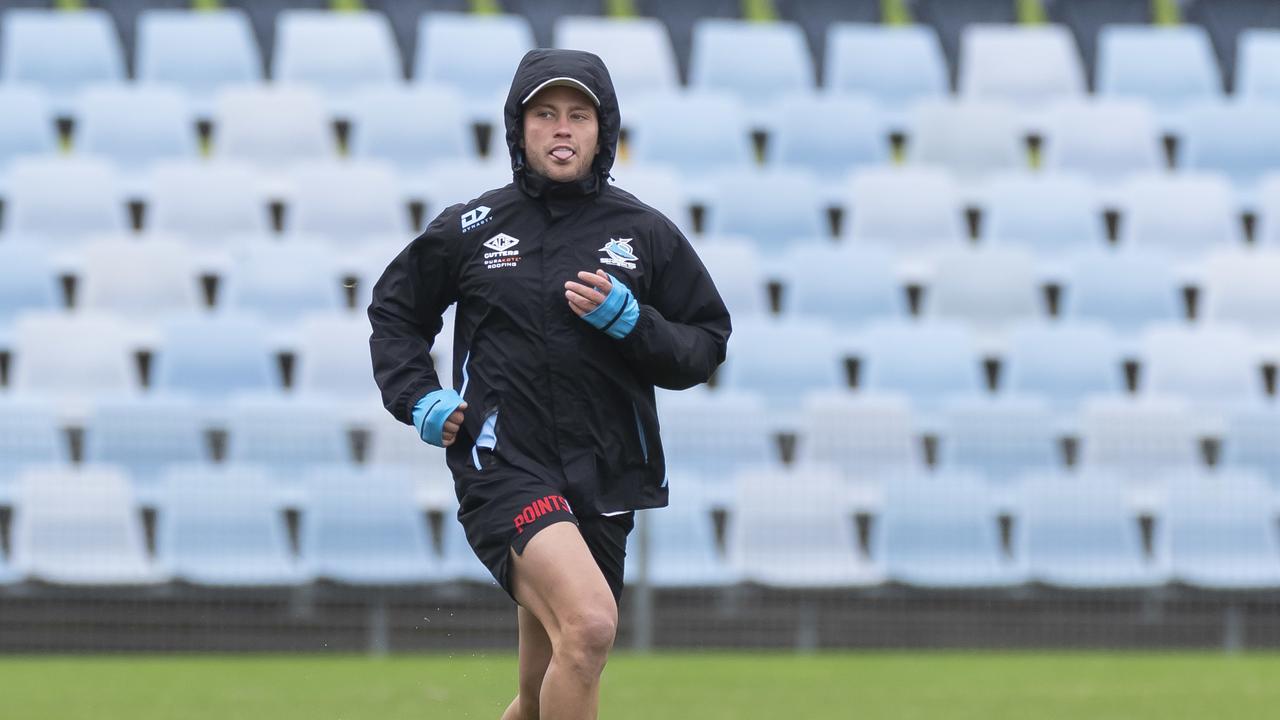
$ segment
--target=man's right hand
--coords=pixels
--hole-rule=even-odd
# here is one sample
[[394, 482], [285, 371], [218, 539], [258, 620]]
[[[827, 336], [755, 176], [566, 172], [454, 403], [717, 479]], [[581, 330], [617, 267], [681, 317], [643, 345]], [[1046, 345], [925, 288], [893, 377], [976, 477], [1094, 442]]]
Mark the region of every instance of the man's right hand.
[[450, 388], [444, 388], [427, 394], [416, 403], [412, 414], [414, 423], [422, 440], [437, 447], [448, 447], [453, 443], [464, 420], [464, 412], [467, 408], [467, 404], [456, 391]]

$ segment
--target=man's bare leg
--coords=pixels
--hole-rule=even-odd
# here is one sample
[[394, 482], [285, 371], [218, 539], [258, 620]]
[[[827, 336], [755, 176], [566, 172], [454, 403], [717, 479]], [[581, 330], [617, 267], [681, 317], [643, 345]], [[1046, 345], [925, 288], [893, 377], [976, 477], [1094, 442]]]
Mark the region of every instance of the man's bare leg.
[[550, 640], [552, 651], [539, 694], [539, 720], [596, 720], [598, 712], [600, 678], [617, 632], [617, 607], [610, 588], [576, 526], [568, 522], [558, 522], [543, 529], [529, 541], [522, 556], [512, 552], [513, 587], [516, 600], [540, 622]]
[[539, 720], [539, 701], [542, 684], [552, 657], [552, 646], [550, 638], [540, 622], [531, 612], [522, 607], [518, 607], [519, 647], [519, 685], [518, 694], [502, 716], [502, 720]]

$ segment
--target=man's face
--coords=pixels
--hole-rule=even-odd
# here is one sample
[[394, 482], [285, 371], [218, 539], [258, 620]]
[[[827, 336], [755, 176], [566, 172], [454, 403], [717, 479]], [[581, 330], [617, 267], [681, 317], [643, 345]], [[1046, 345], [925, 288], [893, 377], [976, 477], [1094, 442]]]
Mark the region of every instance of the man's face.
[[523, 117], [523, 144], [528, 162], [535, 172], [557, 182], [565, 182], [577, 180], [588, 175], [598, 148], [598, 124], [596, 108], [587, 95], [573, 88], [562, 86], [554, 86], [541, 91], [525, 105]]

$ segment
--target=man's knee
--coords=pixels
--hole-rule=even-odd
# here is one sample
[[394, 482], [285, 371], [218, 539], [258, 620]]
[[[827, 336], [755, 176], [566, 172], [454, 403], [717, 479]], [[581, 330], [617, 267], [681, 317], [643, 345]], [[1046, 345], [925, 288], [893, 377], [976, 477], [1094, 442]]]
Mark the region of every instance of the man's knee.
[[602, 672], [609, 652], [613, 645], [617, 630], [617, 612], [610, 608], [592, 608], [575, 614], [568, 618], [562, 626], [561, 647], [557, 649], [557, 654], [572, 667], [575, 672], [594, 678]]

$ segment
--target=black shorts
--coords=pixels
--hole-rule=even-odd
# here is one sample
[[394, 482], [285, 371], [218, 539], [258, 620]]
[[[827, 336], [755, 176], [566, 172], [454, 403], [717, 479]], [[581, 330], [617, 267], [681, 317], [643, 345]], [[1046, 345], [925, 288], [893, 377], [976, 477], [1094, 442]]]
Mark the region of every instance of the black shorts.
[[530, 539], [542, 529], [557, 522], [570, 522], [576, 525], [611, 589], [616, 602], [620, 602], [622, 590], [627, 538], [634, 526], [634, 512], [605, 516], [599, 515], [577, 516], [561, 488], [502, 461], [491, 453], [483, 452], [482, 469], [455, 473], [455, 487], [459, 502], [458, 520], [463, 526], [470, 546], [501, 587], [515, 600], [510, 571], [510, 549], [521, 555]]

